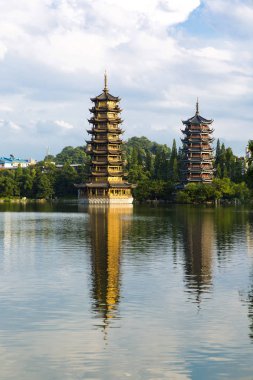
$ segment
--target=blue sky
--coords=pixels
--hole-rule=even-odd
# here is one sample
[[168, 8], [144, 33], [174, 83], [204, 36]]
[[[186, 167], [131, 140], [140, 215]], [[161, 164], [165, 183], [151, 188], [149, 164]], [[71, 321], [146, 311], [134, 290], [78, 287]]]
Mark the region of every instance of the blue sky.
[[78, 146], [85, 143], [89, 115], [90, 97], [98, 95], [103, 87], [104, 69], [108, 72], [110, 93], [122, 97], [124, 139], [144, 135], [153, 140], [171, 145], [174, 137], [180, 145], [182, 121], [194, 114], [196, 98], [200, 98], [200, 112], [204, 117], [214, 119], [215, 138], [219, 138], [237, 154], [243, 155], [248, 140], [253, 138], [253, 28], [253, 4], [251, 0], [131, 0], [125, 2], [117, 0], [0, 0], [1, 19], [0, 34], [0, 155], [13, 155], [41, 159], [49, 148], [50, 153], [56, 154], [66, 145]]

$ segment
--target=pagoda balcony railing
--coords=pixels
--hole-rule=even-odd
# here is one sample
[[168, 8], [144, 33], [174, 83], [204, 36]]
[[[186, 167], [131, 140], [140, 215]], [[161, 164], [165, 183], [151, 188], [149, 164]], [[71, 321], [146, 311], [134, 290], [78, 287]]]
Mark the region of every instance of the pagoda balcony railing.
[[108, 140], [105, 136], [104, 138], [98, 139], [92, 139], [91, 142], [97, 144], [101, 143], [105, 144], [109, 141]]
[[203, 134], [212, 134], [214, 131], [214, 129], [206, 129], [200, 128], [198, 129], [193, 130], [191, 129], [184, 129], [182, 130], [181, 128], [181, 132], [188, 135]]
[[110, 143], [114, 144], [116, 143], [121, 144], [122, 142], [122, 140], [120, 139], [111, 139], [107, 137], [102, 137], [100, 138], [93, 138], [90, 140], [88, 141], [87, 139], [86, 142], [88, 144], [95, 144], [93, 143], [97, 144], [98, 142], [98, 144], [102, 143], [105, 144]]
[[205, 123], [201, 124], [195, 124], [197, 125], [188, 124], [188, 129], [193, 130], [197, 130], [201, 129], [210, 130], [212, 129], [212, 126], [207, 124], [203, 124]]
[[198, 169], [212, 169], [212, 165], [208, 164], [194, 164], [190, 163], [189, 165], [188, 163], [188, 168], [196, 169], [200, 168]]
[[185, 181], [190, 182], [205, 182], [210, 183], [212, 182], [212, 178], [208, 178], [198, 177], [196, 178], [190, 177], [185, 179], [187, 180]]
[[125, 132], [120, 128], [118, 127], [112, 128], [108, 127], [107, 132], [110, 133], [116, 133], [121, 134]]
[[204, 159], [188, 158], [184, 158], [182, 161], [185, 163], [196, 163], [200, 164], [205, 163], [212, 163], [212, 159]]
[[204, 146], [194, 146], [196, 147], [189, 146], [185, 146], [187, 147], [183, 147], [183, 151], [190, 152], [196, 152], [203, 153], [201, 152], [205, 153], [208, 152], [212, 153], [214, 149], [209, 147], [207, 148], [202, 147]]
[[107, 154], [107, 149], [105, 148], [103, 149], [93, 149], [91, 153], [96, 154], [105, 154], [103, 155]]
[[210, 147], [198, 146], [188, 146], [188, 150], [191, 151], [195, 151], [193, 150], [200, 152], [198, 151], [205, 152], [213, 152], [214, 149]]
[[91, 172], [92, 176], [107, 176], [107, 171], [93, 171]]
[[102, 128], [104, 129], [98, 128], [94, 128], [86, 131], [90, 134], [94, 134], [93, 135], [97, 133], [99, 134], [100, 133], [107, 133], [122, 134], [124, 131], [121, 129], [117, 127], [113, 128]]
[[108, 154], [108, 153], [112, 155], [118, 155], [122, 153], [120, 149], [118, 148], [114, 149], [108, 148], [98, 149], [94, 148], [85, 152], [91, 154], [97, 155], [96, 154], [102, 155], [100, 154]]
[[207, 143], [212, 143], [214, 140], [215, 139], [210, 137], [202, 138], [204, 137], [196, 138], [186, 138], [188, 137], [181, 139], [182, 142], [188, 145], [192, 144], [193, 143], [202, 143], [200, 142]]
[[211, 148], [210, 146], [202, 145], [203, 144], [196, 145], [192, 145], [192, 144], [191, 142], [188, 146], [188, 148], [194, 149], [197, 148], [195, 149], [200, 149], [204, 150], [207, 149], [211, 149]]
[[114, 149], [108, 148], [108, 153], [116, 155], [119, 154], [121, 154], [121, 151], [118, 147], [118, 149]]
[[202, 133], [206, 134], [210, 134], [214, 132], [214, 129], [200, 128], [196, 129], [190, 129], [180, 130], [184, 133], [191, 134], [198, 134]]
[[109, 163], [113, 165], [116, 164], [114, 165], [121, 164], [123, 163], [123, 161], [119, 159], [120, 160], [114, 160], [108, 159], [108, 163]]
[[[205, 152], [197, 150], [199, 151], [195, 152], [191, 152], [189, 149], [185, 149], [186, 153], [185, 157], [194, 159], [200, 159], [198, 158], [206, 159], [213, 158], [213, 154], [209, 152]], [[193, 153], [195, 156], [192, 156]], [[195, 154], [198, 154], [197, 157]]]
[[199, 173], [192, 174], [194, 173], [188, 173], [187, 178], [192, 178], [196, 179], [198, 178], [205, 179], [209, 179], [213, 177], [212, 174], [213, 173], [204, 173], [206, 174], [202, 173], [198, 174]]
[[104, 166], [107, 165], [107, 160], [105, 156], [104, 160], [98, 161], [100, 160], [93, 160], [90, 162], [94, 165], [100, 165]]
[[196, 173], [212, 173], [213, 171], [213, 169], [212, 168], [208, 169], [202, 168], [188, 168], [182, 171], [185, 171], [183, 172]]
[[118, 106], [112, 106], [106, 105], [108, 106], [94, 107], [93, 107], [88, 110], [92, 113], [105, 112], [109, 112], [107, 111], [111, 112], [118, 113], [122, 112], [122, 109]]
[[117, 143], [121, 144], [122, 143], [122, 139], [114, 139], [108, 138], [108, 143]]
[[110, 170], [108, 170], [108, 174], [111, 176], [122, 176], [123, 175], [123, 171], [121, 170], [116, 171]]
[[[85, 140], [87, 144], [88, 144], [94, 147], [94, 143], [97, 143], [97, 140], [96, 142], [93, 138], [92, 140]], [[99, 140], [99, 144], [101, 141], [101, 143], [106, 144], [107, 142], [107, 140], [101, 140], [100, 142]]]

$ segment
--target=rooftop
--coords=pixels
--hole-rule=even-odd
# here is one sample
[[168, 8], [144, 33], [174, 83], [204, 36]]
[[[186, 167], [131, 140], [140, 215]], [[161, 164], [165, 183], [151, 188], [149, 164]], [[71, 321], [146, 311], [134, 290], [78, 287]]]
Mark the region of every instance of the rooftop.
[[99, 95], [93, 98], [91, 98], [91, 101], [96, 102], [94, 101], [101, 100], [107, 100], [116, 101], [120, 101], [120, 98], [114, 96], [109, 93], [107, 85], [107, 75], [105, 72], [104, 79], [104, 87], [103, 92]]
[[27, 159], [25, 159], [17, 158], [12, 155], [8, 156], [10, 157], [0, 157], [0, 163], [15, 163], [13, 162], [20, 163], [27, 163], [31, 161]]
[[203, 125], [212, 124], [213, 120], [211, 119], [206, 119], [199, 115], [199, 104], [197, 99], [196, 108], [196, 112], [194, 116], [185, 121], [182, 121], [183, 124], [188, 125]]

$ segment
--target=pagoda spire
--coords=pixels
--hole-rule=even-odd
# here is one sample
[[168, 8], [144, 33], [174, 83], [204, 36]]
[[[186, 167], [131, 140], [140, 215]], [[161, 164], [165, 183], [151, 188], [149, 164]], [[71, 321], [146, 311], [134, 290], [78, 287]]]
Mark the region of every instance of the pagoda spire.
[[196, 115], [199, 115], [199, 100], [197, 96], [196, 109]]
[[104, 78], [104, 92], [107, 93], [108, 93], [107, 80], [107, 73], [105, 69]]

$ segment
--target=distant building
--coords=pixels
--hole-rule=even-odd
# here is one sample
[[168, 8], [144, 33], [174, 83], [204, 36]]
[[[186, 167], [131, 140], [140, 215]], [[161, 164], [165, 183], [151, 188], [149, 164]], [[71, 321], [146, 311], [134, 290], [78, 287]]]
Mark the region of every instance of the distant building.
[[183, 143], [183, 147], [182, 151], [183, 155], [183, 162], [182, 181], [184, 185], [191, 182], [200, 183], [211, 183], [213, 178], [214, 171], [213, 166], [213, 149], [211, 144], [214, 140], [211, 135], [213, 131], [211, 125], [214, 120], [208, 120], [199, 115], [199, 106], [197, 101], [196, 106], [196, 112], [193, 117], [183, 122], [185, 129], [182, 131], [185, 136], [181, 139]]
[[0, 170], [13, 169], [17, 169], [18, 167], [25, 168], [31, 165], [35, 165], [36, 164], [36, 160], [30, 159], [26, 159], [16, 158], [12, 155], [9, 156], [11, 157], [0, 157]]
[[249, 150], [249, 146], [247, 146], [246, 149], [245, 164], [245, 169], [248, 170], [249, 166], [250, 161], [251, 163], [252, 157], [252, 153], [250, 149]]

